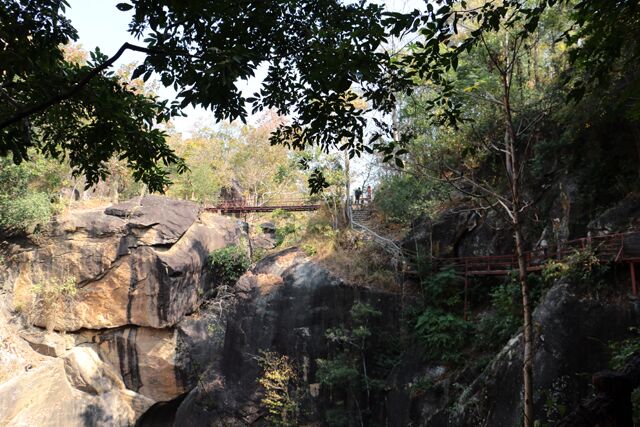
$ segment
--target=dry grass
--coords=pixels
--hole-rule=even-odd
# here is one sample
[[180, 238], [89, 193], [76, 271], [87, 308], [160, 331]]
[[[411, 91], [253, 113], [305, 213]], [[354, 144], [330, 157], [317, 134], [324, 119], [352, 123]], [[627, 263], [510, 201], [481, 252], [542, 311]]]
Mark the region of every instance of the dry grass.
[[64, 204], [64, 212], [67, 212], [71, 210], [90, 209], [102, 207], [107, 207], [113, 203], [108, 199], [104, 199], [96, 198], [95, 199], [91, 199], [76, 201], [66, 201]]
[[[392, 292], [400, 291], [395, 279], [395, 275], [389, 255], [373, 242], [367, 239], [363, 233], [348, 229], [337, 231], [333, 230], [329, 212], [322, 210], [316, 212], [272, 217], [270, 220], [279, 228], [289, 224], [296, 224], [297, 233], [288, 235], [282, 245], [268, 251], [264, 255], [281, 251], [287, 247], [298, 246], [313, 260], [319, 263], [346, 282], [355, 286], [365, 286]], [[393, 237], [403, 234], [406, 230], [399, 228], [393, 230]], [[264, 222], [268, 218], [262, 217], [258, 221], [254, 218], [255, 223]]]
[[27, 311], [27, 317], [31, 324], [43, 323], [49, 332], [53, 331], [58, 324], [63, 320], [65, 314], [75, 303], [77, 292], [75, 277], [66, 276], [60, 279], [53, 277], [48, 278], [48, 280], [37, 283], [32, 286], [32, 298], [31, 303]]
[[344, 230], [333, 236], [310, 236], [304, 239], [301, 246], [305, 252], [339, 277], [351, 284], [358, 286], [365, 286], [388, 291], [399, 291], [395, 279], [395, 275], [391, 265], [390, 256], [372, 242], [365, 240], [363, 234], [350, 230]]

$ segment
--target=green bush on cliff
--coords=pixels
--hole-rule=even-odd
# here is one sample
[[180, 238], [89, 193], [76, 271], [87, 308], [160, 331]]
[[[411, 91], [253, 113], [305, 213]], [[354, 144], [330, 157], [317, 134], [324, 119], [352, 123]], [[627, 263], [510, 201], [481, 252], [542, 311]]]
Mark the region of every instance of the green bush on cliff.
[[246, 272], [250, 265], [250, 260], [246, 252], [242, 247], [235, 245], [231, 245], [224, 248], [213, 251], [209, 256], [208, 263], [209, 270], [217, 281], [222, 285], [231, 286]]
[[0, 226], [5, 228], [19, 230], [31, 230], [38, 225], [48, 222], [53, 213], [53, 208], [48, 195], [41, 192], [36, 192], [23, 195], [15, 198], [5, 197], [0, 197]]
[[280, 355], [276, 353], [267, 351], [262, 351], [257, 360], [262, 370], [262, 375], [258, 381], [264, 390], [264, 394], [261, 400], [261, 404], [267, 411], [266, 419], [269, 426], [280, 427], [299, 426], [298, 419], [300, 408], [299, 400], [300, 391], [297, 386], [298, 377], [296, 368], [291, 360], [285, 355]]
[[463, 349], [465, 349], [467, 333], [469, 329], [469, 323], [456, 315], [432, 308], [428, 308], [418, 317], [415, 326], [416, 331], [425, 349], [427, 358], [434, 361], [449, 363], [458, 363], [462, 356]]
[[75, 278], [67, 275], [61, 278], [52, 277], [32, 285], [32, 301], [27, 314], [33, 324], [38, 320], [43, 321], [48, 331], [52, 331], [63, 318], [64, 314], [75, 304], [77, 293], [77, 283]]

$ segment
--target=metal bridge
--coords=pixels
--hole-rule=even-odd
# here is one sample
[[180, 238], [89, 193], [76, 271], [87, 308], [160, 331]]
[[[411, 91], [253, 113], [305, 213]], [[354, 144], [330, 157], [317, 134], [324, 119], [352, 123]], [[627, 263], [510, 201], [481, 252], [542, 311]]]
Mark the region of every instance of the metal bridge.
[[[544, 250], [540, 249], [525, 252], [527, 268], [529, 272], [539, 271], [543, 268], [546, 261], [552, 259], [562, 260], [576, 251], [591, 248], [600, 262], [632, 263], [640, 263], [640, 231], [632, 232], [582, 238], [563, 242], [555, 248]], [[436, 269], [451, 268], [467, 276], [508, 275], [514, 269], [518, 269], [517, 258], [515, 254], [509, 255], [477, 256], [450, 258], [434, 258], [433, 264]]]
[[215, 205], [204, 206], [205, 211], [212, 211], [224, 214], [235, 214], [261, 212], [272, 212], [276, 210], [281, 210], [293, 212], [300, 211], [315, 211], [321, 208], [319, 201], [308, 198], [296, 198], [292, 199], [280, 199], [270, 200], [260, 204], [252, 203], [244, 199], [228, 200], [222, 202]]
[[[606, 263], [628, 264], [630, 270], [631, 290], [634, 296], [638, 296], [638, 278], [636, 265], [640, 265], [640, 231], [631, 232], [582, 238], [563, 242], [552, 250], [544, 250], [540, 249], [525, 252], [526, 263], [528, 272], [537, 272], [542, 270], [548, 260], [560, 260], [565, 259], [579, 250], [591, 249], [599, 262]], [[477, 256], [445, 258], [432, 258], [432, 268], [436, 271], [446, 269], [452, 269], [464, 277], [464, 310], [466, 319], [468, 302], [467, 295], [470, 277], [489, 276], [504, 276], [518, 270], [518, 261], [516, 255], [511, 255]]]

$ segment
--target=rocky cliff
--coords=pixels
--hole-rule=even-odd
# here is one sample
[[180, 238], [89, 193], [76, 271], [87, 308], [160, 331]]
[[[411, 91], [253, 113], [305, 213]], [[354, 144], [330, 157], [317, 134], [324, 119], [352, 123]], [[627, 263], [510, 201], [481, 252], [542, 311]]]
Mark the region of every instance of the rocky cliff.
[[[0, 299], [0, 426], [229, 426], [268, 425], [273, 422], [265, 377], [283, 378], [280, 370], [269, 373], [265, 361], [269, 356], [285, 362], [293, 371], [280, 389], [295, 402], [295, 425], [363, 425], [452, 427], [457, 426], [510, 426], [520, 423], [520, 339], [518, 334], [485, 364], [471, 359], [464, 369], [422, 358], [425, 351], [412, 336], [411, 309], [414, 298], [409, 294], [387, 292], [349, 285], [294, 247], [261, 259], [232, 286], [225, 286], [204, 267], [209, 253], [224, 246], [246, 243], [246, 227], [235, 220], [203, 213], [192, 203], [150, 196], [106, 208], [72, 212], [58, 218], [43, 235], [28, 239], [7, 241], [3, 246], [2, 291]], [[640, 325], [640, 306], [621, 292], [604, 292], [585, 283], [557, 283], [536, 308], [536, 410], [548, 420], [559, 420], [559, 408], [573, 408], [589, 391], [589, 376], [607, 366], [609, 355], [608, 342], [629, 338], [631, 329]], [[482, 228], [467, 229], [472, 218], [465, 218], [459, 227], [468, 231], [462, 239], [483, 239]], [[443, 218], [433, 226], [442, 248], [449, 245]], [[611, 228], [612, 221], [603, 217], [599, 223]], [[332, 371], [327, 369], [331, 361], [338, 362]]]
[[0, 388], [0, 425], [21, 426], [130, 425], [155, 401], [172, 399], [187, 390], [176, 368], [178, 347], [178, 324], [197, 310], [215, 291], [216, 278], [208, 276], [205, 266], [208, 253], [231, 244], [241, 244], [246, 237], [241, 224], [234, 220], [201, 212], [196, 204], [157, 196], [147, 196], [109, 207], [70, 212], [57, 218], [41, 235], [26, 239], [10, 239], [2, 246], [2, 304], [3, 342], [0, 357], [4, 363]]

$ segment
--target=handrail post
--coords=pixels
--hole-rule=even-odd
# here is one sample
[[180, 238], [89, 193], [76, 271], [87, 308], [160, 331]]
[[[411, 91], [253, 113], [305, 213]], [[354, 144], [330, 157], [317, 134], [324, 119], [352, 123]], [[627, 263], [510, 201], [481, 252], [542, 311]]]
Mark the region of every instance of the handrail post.
[[635, 297], [636, 296], [638, 295], [637, 291], [637, 287], [635, 269], [635, 262], [629, 262], [631, 277], [632, 293]]

